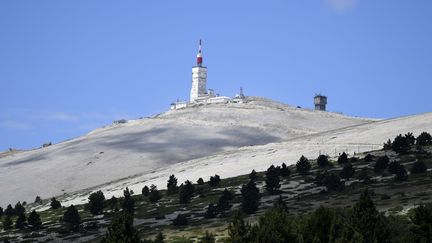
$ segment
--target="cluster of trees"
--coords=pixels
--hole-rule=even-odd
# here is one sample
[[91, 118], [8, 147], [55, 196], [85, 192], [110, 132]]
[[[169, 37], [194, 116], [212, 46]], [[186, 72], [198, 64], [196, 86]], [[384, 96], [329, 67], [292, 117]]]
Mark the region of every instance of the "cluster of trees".
[[285, 242], [356, 242], [364, 243], [373, 242], [432, 242], [431, 226], [432, 224], [432, 204], [424, 205], [414, 208], [409, 220], [404, 216], [387, 216], [383, 213], [378, 212], [368, 192], [367, 190], [361, 194], [359, 201], [351, 208], [334, 208], [320, 207], [310, 214], [296, 216], [289, 213], [285, 204], [280, 200], [260, 218], [257, 223], [252, 225], [245, 222], [241, 214], [237, 213], [234, 217], [228, 228], [228, 242], [234, 242], [239, 243], [248, 242], [270, 242], [274, 243]]
[[[4, 217], [3, 222], [3, 230], [9, 230], [15, 228], [20, 230], [27, 229], [36, 230], [42, 228], [42, 222], [39, 214], [34, 210], [30, 214], [26, 215], [26, 210], [24, 205], [19, 202], [13, 207], [9, 204], [5, 210], [0, 207], [0, 218]], [[15, 223], [13, 220], [15, 217]]]
[[418, 150], [425, 146], [429, 146], [432, 145], [432, 137], [429, 133], [425, 132], [422, 132], [416, 139], [413, 134], [414, 133], [408, 133], [404, 135], [400, 134], [392, 141], [390, 139], [385, 143], [384, 144], [384, 149], [387, 150], [391, 149], [392, 150], [399, 154], [403, 154], [408, 152], [415, 144]]

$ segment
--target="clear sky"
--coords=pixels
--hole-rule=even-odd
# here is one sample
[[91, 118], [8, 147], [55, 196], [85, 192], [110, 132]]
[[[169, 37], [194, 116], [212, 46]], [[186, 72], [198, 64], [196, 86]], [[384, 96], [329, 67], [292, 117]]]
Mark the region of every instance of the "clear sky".
[[321, 92], [329, 97], [329, 110], [362, 117], [386, 118], [432, 111], [432, 0], [303, 0], [257, 1], [249, 0], [191, 1], [187, 0], [129, 1], [86, 0], [64, 1], [2, 0], [0, 6], [0, 149], [37, 147], [48, 141], [57, 142], [72, 138], [122, 118], [130, 119], [149, 116], [167, 110], [170, 103], [178, 98], [188, 99], [191, 80], [191, 66], [195, 64], [198, 39], [203, 38], [204, 63], [208, 68], [208, 86], [223, 95], [234, 96], [241, 85], [246, 95], [261, 96], [297, 106], [312, 107], [313, 94]]

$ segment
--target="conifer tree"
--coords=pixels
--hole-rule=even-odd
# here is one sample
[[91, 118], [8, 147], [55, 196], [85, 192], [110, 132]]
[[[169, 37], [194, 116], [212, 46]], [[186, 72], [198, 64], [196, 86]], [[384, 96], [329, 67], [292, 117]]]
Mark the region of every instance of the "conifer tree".
[[395, 180], [398, 181], [406, 181], [408, 178], [408, 174], [404, 166], [402, 165], [400, 165], [398, 170], [395, 176]]
[[179, 202], [183, 204], [185, 204], [189, 203], [194, 194], [195, 190], [195, 189], [192, 183], [188, 180], [184, 183], [186, 184], [181, 184], [180, 189], [179, 198]]
[[12, 229], [13, 223], [13, 222], [10, 215], [6, 215], [4, 220], [3, 223], [3, 229], [6, 231]]
[[425, 132], [423, 132], [417, 137], [416, 141], [416, 145], [421, 146], [423, 146], [432, 145], [432, 137], [429, 133]]
[[400, 165], [400, 163], [396, 161], [393, 161], [388, 164], [388, 168], [387, 169], [390, 174], [396, 174], [398, 172]]
[[204, 185], [204, 181], [201, 177], [197, 180], [197, 184], [201, 186]]
[[358, 179], [363, 180], [364, 183], [369, 183], [371, 178], [370, 177], [367, 172], [367, 168], [363, 167], [358, 175]]
[[142, 190], [142, 195], [146, 197], [149, 195], [149, 189], [147, 185], [145, 185]]
[[267, 169], [266, 173], [265, 186], [267, 191], [271, 194], [276, 194], [281, 185], [280, 184], [279, 173], [278, 173], [276, 168], [272, 165]]
[[218, 211], [217, 206], [216, 206], [212, 203], [211, 202], [208, 206], [204, 216], [206, 218], [215, 218], [217, 215]]
[[172, 174], [169, 178], [168, 182], [167, 183], [167, 194], [170, 195], [174, 194], [176, 193], [178, 189], [177, 182], [177, 178], [173, 175]]
[[3, 216], [4, 212], [2, 207], [0, 207], [0, 218]]
[[418, 174], [423, 173], [427, 171], [427, 167], [423, 160], [416, 160], [418, 161], [414, 162], [412, 166], [410, 171], [411, 171], [412, 174]]
[[152, 184], [150, 187], [149, 197], [149, 201], [152, 203], [154, 203], [158, 202], [161, 198], [162, 197], [156, 186]]
[[280, 169], [280, 174], [282, 177], [286, 177], [290, 176], [291, 172], [288, 166], [284, 163], [282, 163], [281, 170]]
[[129, 214], [121, 214], [120, 216], [116, 217], [108, 228], [108, 231], [101, 241], [103, 243], [130, 243], [141, 242], [138, 232], [133, 225], [133, 217]]
[[90, 213], [94, 215], [98, 215], [103, 213], [103, 209], [105, 200], [105, 197], [102, 191], [97, 191], [97, 192], [90, 194], [88, 204]]
[[172, 226], [183, 226], [188, 224], [188, 222], [187, 215], [185, 214], [178, 214], [176, 218], [174, 219], [172, 224], [174, 225]]
[[242, 217], [240, 212], [237, 212], [234, 216], [232, 221], [229, 225], [228, 228], [229, 242], [242, 243], [248, 243], [253, 242], [254, 238], [251, 236], [251, 226], [248, 224], [244, 222], [243, 217]]
[[246, 213], [250, 214], [256, 212], [258, 208], [260, 199], [259, 189], [256, 186], [255, 182], [251, 179], [247, 184], [242, 186], [241, 190], [242, 198], [241, 204], [242, 210]]
[[340, 177], [344, 179], [348, 180], [353, 177], [354, 173], [355, 173], [355, 169], [353, 168], [351, 163], [349, 163], [345, 165], [344, 166], [340, 173]]
[[225, 189], [219, 199], [217, 206], [218, 210], [222, 212], [230, 209], [232, 205], [231, 206], [230, 202], [233, 198], [233, 197], [232, 193], [225, 188]]
[[20, 202], [19, 202], [15, 205], [14, 210], [15, 215], [19, 215], [18, 216], [25, 213], [25, 209]]
[[28, 220], [28, 224], [34, 229], [40, 229], [42, 225], [42, 222], [39, 214], [34, 210], [29, 214]]
[[24, 229], [27, 225], [27, 221], [26, 217], [24, 213], [20, 213], [17, 218], [15, 224], [15, 228], [18, 229]]
[[127, 213], [131, 215], [133, 215], [135, 210], [135, 201], [133, 197], [132, 196], [132, 192], [126, 187], [127, 188], [123, 191], [124, 197], [124, 199], [122, 205], [123, 212]]
[[163, 234], [161, 234], [163, 233], [159, 231], [153, 242], [154, 243], [162, 243], [166, 242], [164, 240], [165, 238]]
[[207, 231], [206, 231], [204, 236], [203, 236], [199, 239], [198, 243], [216, 243], [215, 238], [213, 234]]
[[338, 157], [338, 161], [337, 159], [338, 164], [344, 164], [349, 162], [347, 154], [344, 152]]
[[298, 160], [296, 164], [297, 172], [300, 174], [306, 174], [310, 171], [311, 167], [311, 165], [308, 159], [302, 155], [300, 159]]
[[392, 144], [392, 150], [399, 154], [402, 154], [407, 153], [410, 148], [410, 146], [409, 142], [406, 137], [403, 137], [400, 133], [394, 140]]
[[361, 194], [360, 199], [353, 207], [350, 218], [350, 222], [354, 229], [361, 234], [365, 242], [374, 242], [374, 237], [375, 225], [377, 221], [378, 217], [378, 212], [372, 200], [369, 195], [369, 192], [366, 190]]
[[42, 200], [40, 196], [36, 196], [34, 203], [38, 204], [42, 204]]
[[10, 203], [4, 211], [4, 215], [6, 216], [10, 216], [11, 217], [15, 215], [15, 211], [13, 207], [12, 207]]
[[51, 200], [51, 205], [50, 203], [51, 208], [55, 210], [56, 209], [61, 208], [61, 204], [54, 196]]
[[221, 180], [219, 176], [220, 175], [214, 175], [216, 176], [211, 176], [209, 182], [208, 181], [209, 186], [214, 187], [218, 186]]
[[256, 181], [258, 179], [258, 175], [256, 171], [253, 169], [251, 173], [249, 175], [249, 179], [252, 180]]
[[328, 159], [328, 157], [329, 156], [325, 155], [322, 154], [318, 156], [317, 161], [317, 165], [322, 168], [324, 168], [330, 165], [330, 163]]
[[66, 210], [63, 216], [63, 221], [66, 227], [66, 229], [70, 230], [75, 231], [75, 232], [79, 230], [81, 223], [81, 218], [78, 212], [78, 211], [74, 205], [70, 205]]
[[380, 172], [384, 171], [387, 167], [389, 163], [389, 158], [385, 155], [386, 156], [379, 157], [376, 162], [374, 168], [374, 169], [376, 172]]

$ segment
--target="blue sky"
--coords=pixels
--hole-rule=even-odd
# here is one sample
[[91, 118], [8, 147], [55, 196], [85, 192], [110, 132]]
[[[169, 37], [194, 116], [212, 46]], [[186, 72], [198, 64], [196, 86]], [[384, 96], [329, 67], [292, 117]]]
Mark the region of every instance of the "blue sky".
[[203, 38], [204, 63], [208, 68], [208, 86], [221, 94], [231, 96], [237, 93], [240, 86], [244, 87], [246, 95], [262, 96], [293, 105], [312, 108], [312, 96], [319, 91], [329, 97], [328, 109], [356, 116], [386, 118], [432, 111], [431, 93], [432, 87], [432, 1], [384, 0], [380, 1], [366, 0], [230, 1], [163, 1], [56, 1], [0, 1], [0, 149], [37, 147], [48, 141], [57, 142], [78, 136], [119, 119], [145, 117], [167, 110], [170, 102], [178, 98], [185, 99], [189, 96], [191, 68], [195, 61], [198, 39]]

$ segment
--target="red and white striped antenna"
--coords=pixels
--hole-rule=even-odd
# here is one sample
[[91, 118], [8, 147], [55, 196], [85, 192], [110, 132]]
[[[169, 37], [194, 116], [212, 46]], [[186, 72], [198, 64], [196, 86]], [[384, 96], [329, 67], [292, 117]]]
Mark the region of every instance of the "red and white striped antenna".
[[200, 68], [202, 65], [203, 60], [202, 53], [202, 43], [200, 38], [199, 43], [199, 48], [197, 56], [197, 64]]

